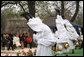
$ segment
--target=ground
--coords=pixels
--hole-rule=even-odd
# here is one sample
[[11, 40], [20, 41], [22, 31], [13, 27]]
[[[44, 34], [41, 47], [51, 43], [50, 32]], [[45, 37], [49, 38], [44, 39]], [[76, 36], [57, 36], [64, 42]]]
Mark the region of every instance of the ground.
[[[8, 56], [17, 56], [16, 52], [17, 53], [19, 50], [13, 50], [15, 51], [9, 50], [10, 51], [6, 50], [1, 50], [1, 56], [6, 56], [4, 55], [8, 54]], [[81, 49], [77, 48], [77, 50], [76, 48], [74, 54], [72, 54], [72, 50], [71, 49], [69, 53], [68, 51], [68, 56], [83, 56], [83, 48]], [[23, 50], [26, 52], [30, 49], [28, 48], [24, 48]], [[65, 54], [57, 54], [57, 56], [65, 56]], [[37, 48], [32, 48], [32, 50], [31, 48], [32, 52]], [[54, 51], [52, 51], [53, 57], [54, 55]], [[20, 49], [20, 53], [22, 50], [22, 49]], [[21, 55], [20, 54], [20, 56], [21, 56]]]
[[[72, 54], [72, 50], [71, 49], [69, 53], [68, 51], [68, 56], [83, 56], [83, 48], [81, 49], [77, 48], [76, 50], [75, 48], [74, 54]], [[57, 54], [57, 56], [65, 56], [65, 54]], [[54, 55], [54, 51], [52, 51], [53, 57]]]
[[[15, 49], [14, 51], [12, 50], [7, 51], [9, 50], [1, 50], [1, 56], [8, 56], [6, 55], [11, 56], [17, 56], [17, 52], [20, 52], [21, 53], [20, 56], [25, 56], [21, 54], [24, 52], [23, 51], [26, 53], [29, 51], [29, 48], [25, 48], [23, 49]], [[34, 50], [37, 48], [33, 48], [31, 49], [33, 53], [34, 51]]]

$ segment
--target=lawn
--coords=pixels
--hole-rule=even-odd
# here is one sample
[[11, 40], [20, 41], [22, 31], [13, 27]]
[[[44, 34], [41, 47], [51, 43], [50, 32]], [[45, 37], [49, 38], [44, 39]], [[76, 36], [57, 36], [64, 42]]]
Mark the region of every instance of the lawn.
[[[72, 54], [72, 50], [71, 49], [69, 53], [68, 51], [68, 56], [83, 56], [83, 48], [81, 49], [78, 48], [74, 50], [74, 54]], [[57, 56], [65, 56], [65, 54], [57, 54]], [[54, 55], [54, 51], [52, 51], [53, 57]]]

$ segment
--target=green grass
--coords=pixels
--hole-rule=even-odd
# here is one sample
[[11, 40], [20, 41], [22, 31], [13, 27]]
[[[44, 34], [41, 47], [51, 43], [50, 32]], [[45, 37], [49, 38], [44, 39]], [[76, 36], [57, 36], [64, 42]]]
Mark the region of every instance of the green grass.
[[[74, 54], [72, 54], [72, 50], [71, 49], [69, 53], [68, 51], [68, 56], [83, 56], [83, 48], [81, 49], [78, 48], [74, 50]], [[55, 56], [67, 56], [64, 54], [58, 54]], [[52, 55], [54, 56], [54, 51], [52, 51]]]

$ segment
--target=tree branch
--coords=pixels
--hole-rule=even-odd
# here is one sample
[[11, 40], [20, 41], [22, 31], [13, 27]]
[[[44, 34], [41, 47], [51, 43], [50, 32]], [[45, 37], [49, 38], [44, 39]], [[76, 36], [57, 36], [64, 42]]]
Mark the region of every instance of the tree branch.
[[21, 4], [19, 3], [21, 2], [17, 3], [20, 5], [23, 10], [25, 13], [25, 10]]
[[69, 6], [69, 7], [65, 9], [65, 13], [68, 9], [69, 11], [73, 5], [74, 7], [74, 2], [73, 4]]
[[35, 16], [35, 1], [27, 1], [28, 3], [29, 12], [34, 18]]
[[1, 4], [1, 9], [4, 5], [5, 6], [9, 4], [17, 4], [14, 2], [5, 2], [7, 3], [4, 2], [2, 3]]
[[64, 6], [64, 1], [61, 1], [61, 14], [63, 19], [65, 19], [64, 14], [65, 9]]
[[75, 19], [79, 11], [79, 1], [76, 1], [76, 9], [74, 14], [70, 21], [73, 22]]

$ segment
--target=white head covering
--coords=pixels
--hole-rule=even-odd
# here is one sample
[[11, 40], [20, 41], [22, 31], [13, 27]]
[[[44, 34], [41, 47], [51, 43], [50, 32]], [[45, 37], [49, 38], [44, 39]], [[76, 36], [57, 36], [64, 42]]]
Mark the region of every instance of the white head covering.
[[42, 23], [41, 18], [40, 20], [38, 16], [37, 18], [35, 18], [29, 19], [29, 22], [27, 23], [32, 30], [39, 32], [41, 31], [41, 27]]

